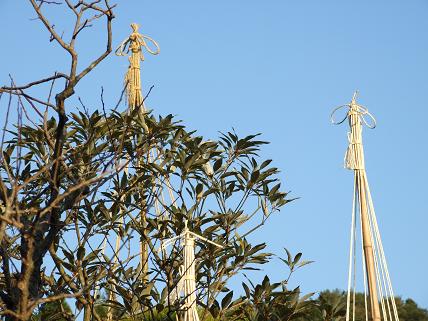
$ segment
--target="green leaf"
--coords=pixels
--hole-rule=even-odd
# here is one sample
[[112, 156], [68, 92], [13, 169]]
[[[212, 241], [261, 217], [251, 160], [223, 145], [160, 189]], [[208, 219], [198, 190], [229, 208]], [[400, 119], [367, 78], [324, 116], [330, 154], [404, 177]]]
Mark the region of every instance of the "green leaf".
[[302, 255], [303, 254], [299, 252], [298, 255], [297, 253], [293, 260], [293, 263], [294, 265], [298, 263]]
[[287, 255], [287, 259], [288, 260], [284, 261], [287, 265], [290, 265], [292, 262], [292, 256], [290, 252], [289, 253], [288, 249], [284, 248], [285, 252], [286, 251]]
[[315, 261], [305, 260], [303, 261], [302, 261], [297, 265], [299, 268], [312, 263]]
[[82, 246], [78, 248], [77, 253], [77, 258], [78, 260], [82, 260], [84, 258], [85, 254], [85, 248]]
[[249, 288], [248, 285], [243, 282], [242, 281], [242, 285], [243, 287], [247, 298], [250, 298], [250, 295], [251, 293]]
[[203, 185], [200, 183], [198, 183], [195, 189], [197, 199], [198, 197], [199, 199], [202, 195], [203, 189]]
[[229, 293], [225, 295], [226, 296], [222, 299], [221, 304], [221, 306], [222, 310], [226, 309], [230, 304], [232, 300], [233, 296], [233, 291], [230, 291]]
[[213, 168], [214, 172], [216, 172], [221, 168], [223, 160], [224, 159], [221, 158], [217, 159], [214, 163]]

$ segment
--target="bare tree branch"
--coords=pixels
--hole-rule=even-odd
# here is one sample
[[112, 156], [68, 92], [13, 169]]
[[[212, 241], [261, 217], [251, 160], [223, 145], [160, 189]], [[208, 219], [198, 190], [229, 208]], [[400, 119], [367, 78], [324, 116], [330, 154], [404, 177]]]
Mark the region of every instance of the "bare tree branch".
[[41, 9], [41, 5], [47, 1], [44, 1], [38, 6], [35, 0], [29, 0], [35, 11], [38, 17], [42, 22], [48, 30], [49, 32], [54, 38], [61, 46], [62, 47], [73, 55], [72, 52], [73, 52], [69, 45], [64, 42], [62, 38], [58, 35], [50, 23], [44, 15], [42, 14]]
[[55, 73], [55, 75], [39, 80], [32, 82], [22, 86], [16, 86], [8, 87], [4, 86], [0, 88], [0, 92], [5, 91], [9, 92], [10, 91], [17, 91], [30, 88], [30, 87], [54, 80], [59, 78], [63, 78], [68, 79], [70, 78], [66, 75], [62, 73]]

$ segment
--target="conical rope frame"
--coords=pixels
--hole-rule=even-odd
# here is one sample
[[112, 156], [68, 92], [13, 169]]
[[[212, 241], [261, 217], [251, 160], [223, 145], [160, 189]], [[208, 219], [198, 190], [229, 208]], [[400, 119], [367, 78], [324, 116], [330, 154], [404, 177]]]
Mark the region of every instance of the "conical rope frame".
[[[345, 167], [354, 171], [354, 188], [350, 242], [347, 299], [346, 321], [355, 320], [356, 265], [357, 231], [356, 217], [359, 216], [363, 274], [365, 305], [365, 314], [366, 320], [381, 321], [399, 321], [395, 299], [375, 212], [365, 168], [364, 153], [362, 139], [362, 128], [364, 124], [370, 128], [374, 128], [376, 123], [374, 118], [365, 107], [357, 104], [356, 99], [357, 93], [355, 93], [351, 103], [337, 107], [332, 114], [332, 122], [339, 125], [348, 119], [350, 130], [348, 137], [349, 145], [345, 155]], [[347, 108], [347, 116], [337, 123], [334, 119], [335, 113], [342, 108]]]
[[164, 251], [169, 246], [180, 240], [183, 246], [182, 253], [183, 251], [183, 264], [179, 270], [179, 280], [176, 286], [171, 291], [168, 296], [168, 302], [172, 304], [178, 301], [180, 302], [180, 310], [182, 313], [181, 321], [200, 321], [197, 311], [196, 301], [197, 297], [195, 262], [195, 241], [211, 244], [223, 249], [223, 246], [218, 244], [190, 231], [187, 225], [187, 221], [186, 219], [183, 231], [180, 235], [163, 241], [160, 250]]
[[[124, 81], [126, 94], [126, 98], [128, 105], [128, 113], [132, 113], [137, 110], [136, 114], [146, 133], [147, 129], [145, 123], [145, 114], [147, 111], [145, 107], [141, 83], [141, 67], [140, 63], [144, 61], [143, 48], [147, 50], [150, 54], [157, 55], [160, 51], [158, 44], [151, 38], [138, 32], [138, 24], [134, 23], [130, 25], [133, 31], [129, 37], [122, 42], [115, 52], [117, 56], [125, 56], [129, 54], [129, 66]], [[166, 177], [164, 182], [158, 186], [165, 186], [168, 192], [169, 202], [167, 203], [163, 188], [159, 191], [156, 191], [154, 186], [152, 192], [157, 194], [154, 200], [154, 208], [157, 216], [161, 216], [165, 215], [165, 211], [161, 210], [161, 206], [165, 208], [166, 204], [172, 205], [176, 202], [169, 177]], [[140, 242], [140, 249], [139, 253], [141, 274], [144, 282], [148, 282], [148, 246], [144, 241], [149, 235], [143, 235]], [[122, 237], [117, 233], [112, 261], [113, 265], [117, 265], [119, 258], [119, 253], [123, 246]], [[160, 156], [162, 152], [154, 146], [147, 154], [146, 160], [150, 163], [155, 162], [161, 164]], [[144, 230], [146, 223], [146, 213], [143, 211], [138, 215]], [[113, 300], [115, 295], [115, 285], [112, 284], [108, 296], [108, 300]], [[109, 306], [107, 313], [107, 321], [113, 320], [112, 310]], [[105, 255], [107, 244], [107, 239], [105, 239], [102, 248], [102, 254]], [[152, 42], [156, 50], [152, 50], [146, 41]], [[138, 159], [136, 166], [141, 166], [143, 159]], [[122, 214], [118, 224], [124, 224]], [[128, 167], [123, 174], [128, 175]], [[143, 204], [140, 208], [146, 208]], [[96, 292], [100, 290], [97, 287]]]

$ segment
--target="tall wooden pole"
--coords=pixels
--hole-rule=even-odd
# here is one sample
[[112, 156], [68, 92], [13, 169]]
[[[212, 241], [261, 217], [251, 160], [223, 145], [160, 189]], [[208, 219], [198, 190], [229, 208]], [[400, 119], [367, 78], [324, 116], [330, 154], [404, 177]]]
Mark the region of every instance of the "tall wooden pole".
[[[141, 61], [144, 61], [144, 56], [142, 50], [144, 48], [150, 53], [155, 55], [159, 53], [160, 50], [158, 45], [153, 39], [138, 32], [139, 25], [132, 22], [131, 27], [133, 31], [129, 37], [123, 41], [116, 51], [116, 54], [122, 56], [131, 51], [128, 70], [125, 77], [125, 82], [129, 111], [132, 112], [137, 109], [137, 114], [141, 123], [142, 123], [145, 131], [147, 131], [144, 119], [145, 108], [141, 85], [141, 65], [140, 67]], [[140, 220], [142, 231], [140, 238], [140, 251], [141, 278], [145, 283], [148, 282], [148, 269], [147, 218], [147, 213], [146, 204], [141, 204]], [[156, 48], [155, 50], [150, 49], [146, 42], [146, 40], [150, 41]], [[137, 162], [137, 167], [141, 167], [143, 160], [139, 159]], [[148, 152], [147, 161], [150, 161], [150, 152]]]
[[[366, 202], [365, 188], [359, 189], [361, 224], [363, 239], [363, 244], [365, 264], [367, 271], [367, 279], [370, 302], [371, 312], [372, 317], [373, 321], [381, 321], [380, 313], [378, 296], [377, 292], [377, 288], [375, 266], [373, 252], [373, 244], [370, 231], [369, 221]], [[365, 173], [354, 173], [358, 176], [357, 179], [357, 184], [363, 187], [365, 183]]]
[[362, 142], [362, 127], [360, 111], [355, 99], [355, 94], [350, 105], [349, 115], [350, 134], [349, 138], [350, 142], [349, 148], [347, 154], [347, 166], [354, 170], [356, 186], [357, 196], [359, 200], [359, 209], [361, 217], [361, 224], [363, 243], [364, 257], [367, 274], [367, 280], [369, 293], [372, 321], [380, 321], [381, 319], [378, 296], [376, 275], [374, 257], [373, 243], [367, 206], [367, 183], [364, 160], [364, 154]]

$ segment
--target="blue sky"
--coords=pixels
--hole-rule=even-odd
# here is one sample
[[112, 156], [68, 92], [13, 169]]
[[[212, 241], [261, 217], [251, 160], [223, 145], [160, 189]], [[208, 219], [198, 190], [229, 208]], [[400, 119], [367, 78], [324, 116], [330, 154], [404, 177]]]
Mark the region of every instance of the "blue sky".
[[[160, 114], [174, 113], [188, 126], [208, 138], [216, 138], [219, 132], [234, 128], [241, 135], [259, 132], [271, 143], [264, 150], [261, 156], [271, 158], [282, 171], [281, 176], [284, 186], [300, 199], [285, 207], [257, 236], [259, 240], [268, 242], [270, 251], [280, 254], [284, 246], [295, 252], [302, 251], [305, 257], [316, 262], [297, 273], [293, 282], [300, 284], [305, 292], [346, 286], [347, 258], [352, 196], [352, 173], [341, 166], [347, 145], [347, 125], [334, 126], [329, 123], [329, 114], [335, 106], [349, 102], [355, 89], [360, 91], [360, 103], [367, 106], [378, 122], [376, 130], [364, 129], [366, 165], [394, 288], [397, 295], [414, 298], [421, 306], [428, 307], [427, 245], [428, 212], [426, 183], [428, 179], [426, 131], [428, 80], [427, 2], [422, 0], [404, 1], [242, 1], [161, 1], [123, 0], [118, 2], [114, 24], [114, 40], [115, 46], [129, 35], [131, 21], [141, 24], [141, 32], [157, 40], [162, 48], [159, 56], [148, 56], [143, 66], [143, 85], [146, 90], [153, 84], [154, 88], [147, 105]], [[0, 5], [0, 28], [2, 32], [2, 49], [0, 53], [0, 83], [7, 84], [9, 72], [19, 85], [64, 70], [68, 62], [39, 22], [30, 20], [34, 16], [28, 3], [24, 1], [1, 0]], [[113, 102], [120, 91], [128, 60], [112, 55], [78, 86], [78, 94], [94, 110], [98, 104], [101, 85], [106, 89], [106, 101]], [[101, 28], [93, 28], [78, 47], [83, 62], [102, 51], [104, 46]], [[277, 281], [287, 275], [280, 262], [274, 261], [263, 270]], [[50, 12], [52, 21], [59, 30], [65, 29], [67, 19], [61, 11], [55, 9]], [[4, 122], [4, 109], [0, 114], [0, 120]]]

